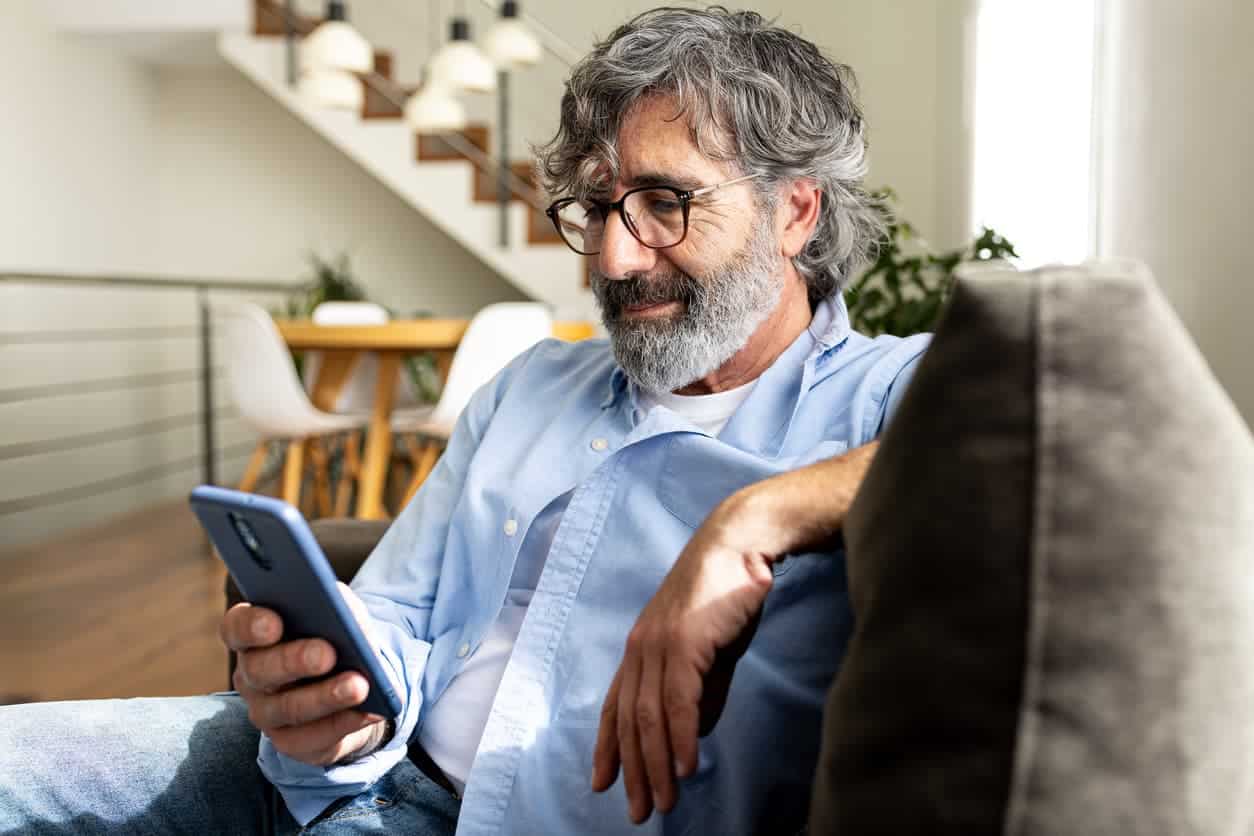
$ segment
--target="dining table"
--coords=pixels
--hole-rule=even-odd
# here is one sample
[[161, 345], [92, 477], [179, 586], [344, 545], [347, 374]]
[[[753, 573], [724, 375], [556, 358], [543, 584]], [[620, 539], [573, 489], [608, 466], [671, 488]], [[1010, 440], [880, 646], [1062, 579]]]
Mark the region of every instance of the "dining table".
[[[309, 320], [287, 319], [275, 320], [279, 333], [291, 351], [322, 351], [323, 360], [311, 393], [311, 401], [320, 410], [331, 412], [360, 354], [368, 352], [378, 356], [376, 385], [361, 464], [355, 516], [362, 519], [384, 519], [388, 517], [384, 496], [392, 445], [391, 417], [401, 363], [406, 356], [430, 352], [434, 354], [441, 381], [446, 379], [455, 352], [470, 323], [470, 319], [425, 318], [368, 325], [319, 325]], [[581, 340], [595, 335], [595, 327], [587, 321], [555, 321], [553, 332], [555, 337], [567, 340]]]

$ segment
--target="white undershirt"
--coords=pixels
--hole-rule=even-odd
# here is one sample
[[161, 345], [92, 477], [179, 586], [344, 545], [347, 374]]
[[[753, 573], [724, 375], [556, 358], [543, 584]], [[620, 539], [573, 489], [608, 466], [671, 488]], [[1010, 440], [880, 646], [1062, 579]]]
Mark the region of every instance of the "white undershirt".
[[[526, 533], [501, 612], [483, 640], [437, 701], [427, 709], [419, 736], [420, 744], [452, 782], [459, 795], [463, 792], [480, 740], [486, 727], [494, 700], [562, 516], [569, 504], [572, 492], [568, 492], [550, 503], [535, 519]], [[752, 391], [754, 381], [734, 389], [709, 395], [683, 396], [668, 393], [657, 396], [639, 391], [637, 401], [645, 413], [657, 406], [675, 411], [712, 436], [716, 436]]]
[[733, 389], [706, 395], [685, 396], [672, 393], [655, 394], [639, 390], [638, 403], [646, 413], [655, 406], [662, 406], [686, 418], [712, 437], [717, 437], [742, 403], [749, 397], [757, 381], [755, 380]]

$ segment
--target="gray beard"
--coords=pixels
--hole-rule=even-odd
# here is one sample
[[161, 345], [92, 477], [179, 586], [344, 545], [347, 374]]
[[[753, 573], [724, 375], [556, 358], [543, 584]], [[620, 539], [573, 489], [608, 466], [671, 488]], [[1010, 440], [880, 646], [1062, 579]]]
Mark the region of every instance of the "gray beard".
[[[756, 230], [752, 239], [722, 266], [701, 277], [679, 273], [649, 278], [608, 279], [594, 270], [590, 278], [617, 361], [631, 380], [644, 389], [657, 394], [676, 391], [717, 370], [741, 349], [778, 303], [783, 282], [776, 272], [779, 265], [771, 227], [765, 223]], [[677, 317], [639, 320], [624, 319], [622, 309], [627, 305], [665, 302], [676, 299], [686, 302], [686, 310]]]

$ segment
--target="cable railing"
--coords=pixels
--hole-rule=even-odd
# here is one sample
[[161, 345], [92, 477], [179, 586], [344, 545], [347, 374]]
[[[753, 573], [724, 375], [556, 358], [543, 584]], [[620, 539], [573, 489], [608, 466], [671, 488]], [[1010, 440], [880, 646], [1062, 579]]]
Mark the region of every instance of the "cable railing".
[[138, 374], [113, 374], [75, 381], [60, 381], [0, 389], [0, 405], [106, 392], [146, 393], [175, 384], [198, 383], [200, 398], [199, 408], [114, 426], [81, 430], [53, 438], [0, 443], [0, 462], [33, 456], [75, 452], [101, 445], [140, 438], [199, 425], [200, 450], [195, 454], [133, 470], [0, 501], [0, 518], [51, 505], [97, 496], [171, 475], [199, 464], [201, 482], [217, 483], [217, 460], [245, 454], [256, 444], [252, 441], [218, 449], [214, 423], [238, 416], [233, 406], [215, 406], [214, 383], [224, 372], [213, 358], [212, 298], [218, 293], [237, 293], [287, 295], [301, 290], [305, 285], [290, 282], [74, 274], [11, 271], [0, 273], [0, 285], [21, 285], [44, 289], [54, 287], [114, 289], [120, 292], [142, 290], [192, 294], [198, 309], [196, 325], [67, 328], [63, 326], [0, 333], [0, 347], [98, 343], [140, 343], [164, 339], [192, 338], [198, 342], [194, 367]]

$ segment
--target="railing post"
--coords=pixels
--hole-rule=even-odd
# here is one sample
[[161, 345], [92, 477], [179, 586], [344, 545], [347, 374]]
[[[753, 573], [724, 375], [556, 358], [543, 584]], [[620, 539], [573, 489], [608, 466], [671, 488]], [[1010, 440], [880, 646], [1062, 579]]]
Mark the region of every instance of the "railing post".
[[214, 427], [213, 370], [211, 315], [208, 288], [202, 286], [197, 291], [199, 305], [201, 365], [202, 449], [202, 480], [204, 484], [217, 484], [216, 463], [216, 447]]
[[295, 18], [294, 0], [284, 0], [284, 26], [286, 53], [286, 60], [287, 82], [290, 87], [295, 87], [297, 83], [297, 52], [294, 22]]
[[497, 184], [497, 193], [499, 208], [499, 244], [503, 249], [509, 246], [508, 212], [510, 195], [509, 186], [509, 178], [511, 174], [509, 159], [509, 85], [509, 72], [503, 69], [498, 72], [498, 156], [499, 160]]

